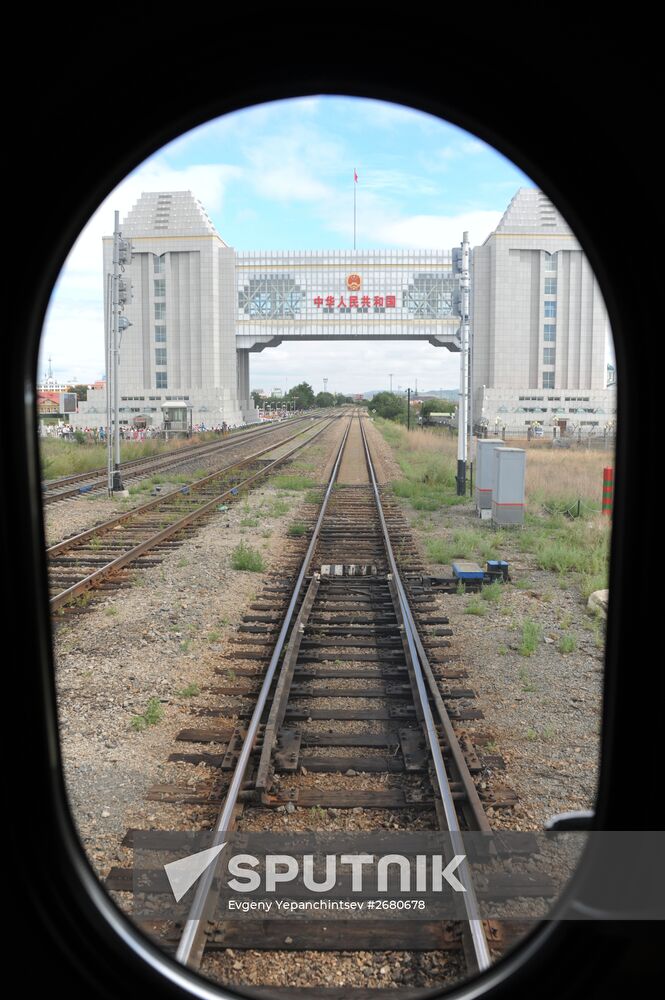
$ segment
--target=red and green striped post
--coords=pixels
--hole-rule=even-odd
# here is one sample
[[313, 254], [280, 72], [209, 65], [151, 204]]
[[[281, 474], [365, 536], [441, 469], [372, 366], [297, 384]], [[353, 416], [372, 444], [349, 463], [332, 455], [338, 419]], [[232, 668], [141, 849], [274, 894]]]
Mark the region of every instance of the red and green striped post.
[[609, 467], [603, 469], [602, 509], [602, 513], [610, 517], [612, 509], [614, 480], [613, 475], [613, 468]]

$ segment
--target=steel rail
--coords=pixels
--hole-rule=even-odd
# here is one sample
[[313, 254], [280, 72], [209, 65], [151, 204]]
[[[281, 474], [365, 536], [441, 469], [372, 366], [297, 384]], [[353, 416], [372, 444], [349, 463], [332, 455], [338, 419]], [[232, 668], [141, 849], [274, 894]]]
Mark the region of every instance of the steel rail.
[[457, 870], [461, 881], [466, 889], [463, 900], [469, 924], [475, 960], [479, 971], [485, 971], [491, 964], [491, 958], [476, 896], [466, 859], [462, 834], [430, 704], [421, 659], [423, 652], [422, 643], [418, 651], [417, 630], [393, 552], [365, 430], [360, 419], [360, 426], [368, 472], [375, 498], [387, 557], [399, 600], [399, 604], [404, 624], [405, 637], [410, 655], [427, 738], [445, 818], [455, 854], [463, 854], [464, 858]]
[[[283, 622], [250, 720], [245, 738], [228, 790], [222, 810], [214, 827], [211, 848], [219, 846], [232, 821], [233, 815], [252, 751], [254, 747], [263, 713], [305, 578], [307, 570], [316, 546], [328, 503], [337, 475], [353, 418], [351, 417], [340, 445], [310, 542], [301, 566]], [[220, 851], [216, 859], [206, 870], [199, 882], [176, 952], [176, 960], [185, 965], [200, 961], [202, 938], [215, 875], [220, 859], [224, 851]]]
[[[285, 462], [296, 452], [310, 443], [331, 425], [332, 420], [285, 455], [275, 460], [246, 479], [235, 484], [214, 497], [195, 510], [181, 517], [165, 528], [129, 549], [124, 553], [50, 599], [50, 610], [55, 611], [108, 576], [132, 562], [147, 551], [167, 538], [181, 530], [193, 521], [210, 511], [224, 499], [237, 494], [242, 489], [271, 472], [277, 466]], [[67, 541], [73, 543], [106, 527], [109, 522]], [[150, 503], [135, 509], [129, 515], [140, 513], [156, 504]], [[47, 550], [47, 555], [66, 547], [66, 542]], [[159, 498], [155, 503], [166, 500], [168, 496]], [[275, 449], [274, 445], [259, 454]], [[222, 471], [227, 472], [236, 466], [232, 466]], [[200, 480], [198, 486], [208, 480]], [[220, 475], [216, 472], [210, 479]], [[242, 464], [248, 464], [249, 460], [244, 460]], [[126, 520], [127, 515], [121, 517]], [[180, 491], [175, 491], [174, 496]]]
[[[262, 449], [230, 465], [218, 470], [203, 478], [187, 484], [171, 493], [166, 493], [123, 513], [52, 545], [46, 551], [47, 557], [58, 555], [66, 550], [87, 540], [97, 534], [130, 520], [180, 494], [185, 488], [194, 493], [198, 492], [213, 480], [251, 463], [262, 456], [283, 446], [296, 439], [306, 432], [307, 427], [278, 442], [274, 442]], [[321, 430], [325, 430], [332, 422], [333, 417]]]

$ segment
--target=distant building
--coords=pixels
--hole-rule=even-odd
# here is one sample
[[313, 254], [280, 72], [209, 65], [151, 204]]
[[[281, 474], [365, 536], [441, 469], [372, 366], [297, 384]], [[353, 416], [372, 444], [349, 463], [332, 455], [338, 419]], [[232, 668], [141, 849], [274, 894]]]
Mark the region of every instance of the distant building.
[[541, 191], [524, 187], [517, 192], [496, 229], [472, 255], [471, 335], [472, 339], [471, 375], [474, 426], [510, 428], [513, 432], [536, 422], [563, 430], [589, 430], [613, 422], [615, 414], [615, 391], [606, 388], [605, 348], [610, 328], [601, 292], [590, 265], [565, 220]]
[[[190, 191], [143, 193], [121, 224], [122, 236], [132, 242], [133, 257], [122, 278], [133, 287], [133, 298], [123, 311], [130, 325], [122, 332], [120, 351], [120, 423], [163, 426], [165, 410], [180, 402], [195, 425], [241, 424], [259, 418], [250, 393], [250, 354], [291, 341], [426, 341], [454, 352], [460, 351], [461, 248], [417, 250], [236, 251], [222, 240], [200, 202]], [[524, 188], [517, 192], [496, 230], [472, 255], [471, 365], [475, 423], [524, 427], [535, 419], [533, 403], [542, 404], [536, 418], [546, 423], [602, 425], [613, 411], [613, 392], [607, 389], [604, 354], [608, 323], [602, 299], [589, 264], [565, 222], [541, 192]], [[75, 418], [79, 426], [103, 424], [106, 418], [106, 384], [93, 385]], [[104, 237], [104, 290], [112, 269], [112, 237]]]

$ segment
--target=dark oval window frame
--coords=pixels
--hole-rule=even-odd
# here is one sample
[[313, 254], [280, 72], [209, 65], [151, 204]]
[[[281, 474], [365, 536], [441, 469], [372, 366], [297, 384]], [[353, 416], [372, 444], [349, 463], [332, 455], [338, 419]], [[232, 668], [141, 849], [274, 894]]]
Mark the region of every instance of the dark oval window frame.
[[[640, 357], [630, 342], [656, 328], [655, 308], [635, 285], [655, 281], [654, 260], [636, 264], [632, 282], [627, 272], [631, 248], [640, 249], [639, 235], [626, 217], [610, 216], [617, 178], [636, 185], [645, 172], [614, 146], [615, 161], [594, 170], [589, 128], [601, 143], [611, 136], [609, 108], [597, 108], [595, 117], [579, 103], [580, 83], [541, 72], [538, 56], [512, 54], [510, 68], [484, 58], [472, 72], [466, 59], [447, 52], [444, 78], [434, 44], [426, 42], [407, 62], [389, 59], [375, 34], [376, 51], [353, 66], [260, 50], [252, 78], [220, 79], [220, 69], [184, 51], [175, 79], [159, 76], [160, 101], [136, 97], [136, 85], [142, 78], [129, 61], [117, 63], [115, 90], [103, 93], [113, 46], [104, 46], [106, 65], [78, 51], [66, 65], [44, 49], [40, 73], [44, 85], [41, 106], [20, 108], [15, 131], [26, 159], [52, 149], [54, 161], [47, 165], [54, 184], [34, 191], [42, 206], [29, 204], [29, 171], [16, 172], [17, 239], [7, 230], [11, 253], [22, 252], [27, 262], [11, 291], [12, 337], [7, 345], [9, 418], [4, 421], [2, 462], [7, 479], [1, 506], [12, 582], [10, 622], [24, 622], [18, 641], [22, 659], [15, 704], [29, 706], [31, 771], [27, 788], [25, 769], [19, 766], [14, 800], [20, 804], [15, 856], [30, 860], [18, 866], [18, 908], [41, 934], [40, 952], [53, 962], [53, 985], [83, 986], [110, 997], [137, 993], [165, 996], [222, 996], [223, 992], [178, 967], [144, 939], [106, 895], [85, 859], [67, 806], [60, 760], [46, 577], [34, 389], [39, 338], [53, 285], [78, 233], [109, 191], [146, 157], [186, 131], [223, 114], [268, 101], [325, 93], [389, 101], [422, 110], [462, 127], [495, 147], [531, 177], [566, 216], [594, 269], [606, 301], [614, 335], [618, 376], [616, 488], [611, 554], [611, 596], [607, 638], [601, 761], [595, 824], [600, 829], [626, 828], [624, 786], [631, 777], [631, 828], [655, 829], [656, 805], [642, 761], [656, 751], [657, 727], [634, 740], [632, 723], [621, 718], [622, 707], [634, 699], [634, 635], [648, 636], [645, 602], [636, 579], [635, 553], [648, 557], [640, 469], [646, 453], [643, 421], [645, 381], [656, 371], [640, 371]], [[636, 983], [625, 969], [646, 950], [636, 923], [545, 924], [481, 979], [452, 991], [452, 996], [534, 997], [582, 996], [591, 983]], [[527, 81], [546, 91], [557, 79], [558, 105], [544, 117]], [[595, 71], [610, 70], [611, 62], [597, 57], [582, 80], [581, 95], [596, 95]], [[607, 86], [604, 99], [627, 117], [632, 95]], [[71, 149], [71, 130], [82, 113], [81, 127], [78, 155]], [[88, 45], [93, 50], [102, 21], [89, 27]], [[84, 90], [79, 76], [87, 71], [98, 86]], [[583, 57], [583, 38], [570, 59]], [[148, 39], [150, 18], [138, 26]], [[240, 42], [242, 29], [235, 27], [229, 37]]]

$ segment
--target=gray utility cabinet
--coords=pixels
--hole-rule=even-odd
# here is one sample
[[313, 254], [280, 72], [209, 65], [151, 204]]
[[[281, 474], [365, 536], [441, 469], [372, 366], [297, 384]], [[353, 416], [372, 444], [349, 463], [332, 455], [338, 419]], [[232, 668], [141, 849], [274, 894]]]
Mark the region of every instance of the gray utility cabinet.
[[477, 439], [476, 477], [475, 494], [476, 509], [479, 511], [492, 508], [492, 491], [494, 472], [494, 450], [498, 447], [503, 447], [504, 443], [500, 438]]
[[524, 524], [525, 500], [525, 475], [526, 453], [523, 449], [500, 447], [495, 447], [494, 452], [492, 499], [492, 522], [498, 525], [520, 525]]

